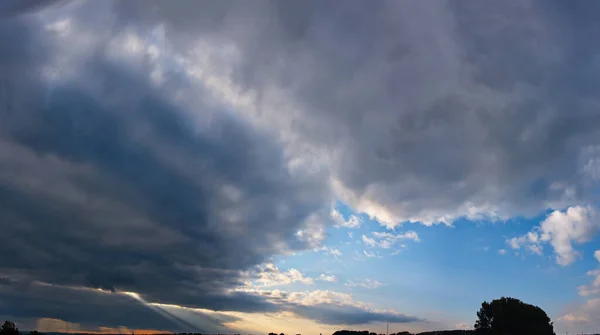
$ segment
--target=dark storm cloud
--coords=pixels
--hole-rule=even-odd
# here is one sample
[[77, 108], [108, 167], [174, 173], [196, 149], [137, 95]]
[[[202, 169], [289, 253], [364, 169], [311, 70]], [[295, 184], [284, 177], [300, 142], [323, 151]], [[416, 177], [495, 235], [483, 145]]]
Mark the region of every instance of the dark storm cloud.
[[[136, 292], [149, 302], [182, 305], [207, 309], [258, 312], [278, 310], [274, 305], [260, 297], [228, 291], [242, 283], [242, 272], [283, 251], [306, 248], [312, 242], [296, 236], [311, 216], [318, 213], [325, 202], [318, 181], [292, 176], [277, 143], [251, 126], [226, 114], [227, 107], [212, 103], [213, 99], [197, 87], [192, 93], [206, 104], [182, 107], [174, 103], [167, 89], [187, 87], [181, 78], [174, 77], [172, 87], [155, 88], [144, 75], [108, 59], [102, 52], [90, 54], [74, 79], [50, 82], [43, 79], [44, 70], [60, 57], [59, 47], [51, 43], [52, 34], [36, 18], [8, 18], [0, 23], [1, 45], [15, 45], [0, 51], [1, 77], [0, 116], [4, 120], [0, 126], [0, 229], [4, 238], [0, 248], [0, 273], [56, 285]], [[70, 321], [87, 322], [96, 317], [65, 297], [64, 306], [54, 312], [48, 305], [34, 303], [60, 291], [51, 286], [24, 296], [24, 291], [4, 287], [2, 298], [12, 301], [0, 313], [21, 317], [56, 317]], [[147, 310], [130, 322], [107, 315], [100, 321], [110, 325], [142, 326], [134, 322], [152, 319]], [[96, 295], [104, 302], [96, 304], [98, 311], [112, 305], [131, 304], [131, 299], [117, 295]], [[210, 126], [196, 126], [192, 114], [203, 122], [210, 120]]]

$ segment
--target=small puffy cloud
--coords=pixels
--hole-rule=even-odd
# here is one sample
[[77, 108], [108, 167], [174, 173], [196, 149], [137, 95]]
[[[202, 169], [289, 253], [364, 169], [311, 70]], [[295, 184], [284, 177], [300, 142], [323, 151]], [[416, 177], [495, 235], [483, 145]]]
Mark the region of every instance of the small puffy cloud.
[[377, 245], [378, 244], [375, 240], [375, 239], [365, 236], [367, 235], [362, 235], [361, 238], [364, 244], [370, 247], [373, 247]]
[[509, 246], [514, 249], [518, 249], [525, 247], [531, 252], [542, 256], [543, 248], [543, 244], [550, 244], [556, 255], [556, 260], [557, 264], [564, 266], [571, 264], [580, 256], [580, 253], [574, 249], [573, 244], [582, 244], [590, 241], [600, 230], [600, 222], [596, 218], [596, 212], [594, 208], [582, 206], [573, 206], [564, 211], [555, 211], [550, 214], [533, 230], [522, 236], [518, 237], [514, 237], [506, 241]]
[[374, 236], [381, 239], [392, 240], [412, 240], [416, 242], [420, 241], [419, 237], [417, 233], [413, 231], [407, 231], [407, 232], [400, 234], [394, 234], [387, 232], [374, 232], [373, 235]]
[[378, 256], [373, 252], [367, 251], [368, 250], [363, 250], [363, 254], [368, 258], [374, 258]]
[[[582, 296], [591, 296], [600, 294], [600, 268], [595, 270], [589, 271], [585, 274], [593, 278], [591, 283], [589, 285], [585, 285], [578, 287], [579, 293]], [[600, 250], [594, 251], [594, 256], [600, 263]]]
[[595, 270], [589, 271], [585, 274], [593, 278], [591, 284], [578, 287], [579, 294], [582, 296], [591, 296], [600, 294], [600, 268], [599, 270]]
[[455, 329], [463, 330], [467, 330], [472, 329], [472, 325], [464, 322], [463, 323], [459, 323], [455, 325]]
[[338, 210], [334, 209], [333, 208], [330, 214], [330, 215], [335, 224], [336, 227], [355, 228], [359, 228], [361, 225], [361, 218], [353, 214], [347, 219], [349, 220], [345, 220], [343, 216]]
[[348, 282], [344, 284], [349, 287], [361, 287], [371, 289], [379, 287], [383, 285], [382, 283], [376, 280], [367, 279], [364, 281], [360, 282], [348, 281]]
[[498, 254], [503, 255], [505, 255], [507, 253], [506, 249], [499, 249], [498, 252]]
[[569, 313], [559, 317], [559, 321], [563, 321], [571, 323], [584, 323], [589, 321], [588, 317], [584, 315], [573, 313]]
[[338, 249], [333, 248], [335, 249], [330, 249], [330, 253], [334, 256], [341, 256], [342, 254], [340, 250]]
[[285, 285], [295, 283], [301, 283], [306, 285], [310, 285], [314, 284], [314, 279], [304, 276], [301, 272], [296, 269], [290, 269], [286, 271], [282, 271], [272, 263], [268, 263], [263, 266], [259, 268], [261, 269], [256, 273], [256, 282], [263, 286], [272, 286]]
[[333, 275], [320, 274], [319, 280], [327, 282], [337, 282], [337, 278]]
[[326, 246], [322, 246], [322, 247], [315, 249], [315, 251], [319, 251], [327, 255], [331, 255], [335, 257], [338, 257], [342, 255], [342, 253], [339, 249], [335, 248], [331, 248]]
[[[583, 285], [578, 287], [579, 295], [586, 297], [600, 295], [600, 268], [595, 270], [587, 271], [586, 275], [592, 278], [592, 282], [587, 285]], [[600, 249], [594, 252], [594, 256], [600, 263]]]
[[541, 256], [543, 254], [543, 250], [542, 246], [541, 246], [537, 244], [532, 244], [528, 246], [528, 249], [533, 253]]
[[419, 237], [417, 233], [413, 231], [409, 231], [399, 234], [395, 234], [388, 232], [373, 232], [371, 237], [364, 235], [361, 236], [362, 242], [367, 246], [372, 248], [376, 247], [384, 249], [390, 249], [394, 247], [403, 248], [407, 246], [404, 244], [398, 245], [398, 241], [411, 240], [416, 242], [420, 241]]

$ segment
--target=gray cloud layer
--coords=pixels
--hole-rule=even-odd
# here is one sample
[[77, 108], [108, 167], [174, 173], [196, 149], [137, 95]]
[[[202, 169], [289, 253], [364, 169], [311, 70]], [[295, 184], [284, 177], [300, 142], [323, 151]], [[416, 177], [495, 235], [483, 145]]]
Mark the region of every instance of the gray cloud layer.
[[[478, 1], [445, 2], [347, 1], [344, 6], [318, 1], [287, 3], [276, 1], [134, 1], [72, 2], [31, 16], [36, 0], [5, 9], [0, 28], [0, 51], [0, 201], [1, 246], [0, 272], [24, 280], [137, 292], [150, 301], [220, 310], [269, 311], [281, 308], [261, 297], [229, 291], [241, 283], [240, 273], [283, 251], [306, 248], [320, 239], [320, 216], [335, 196], [393, 226], [405, 220], [419, 220], [427, 224], [467, 216], [471, 217], [534, 214], [547, 208], [596, 201], [593, 189], [600, 175], [594, 148], [600, 140], [600, 115], [596, 110], [597, 67], [592, 38], [597, 32], [593, 8], [563, 8], [558, 2], [510, 1], [485, 5]], [[150, 49], [144, 57], [128, 59], [121, 49], [137, 50], [128, 33], [161, 45], [172, 54], [158, 60]], [[381, 316], [333, 311], [317, 319], [325, 323], [381, 320]], [[310, 317], [318, 311], [308, 309], [299, 313]], [[15, 13], [26, 10], [28, 15], [16, 17]]]
[[[174, 47], [186, 53], [197, 39], [210, 38], [214, 41], [234, 44], [238, 56], [212, 63], [231, 71], [229, 77], [240, 90], [253, 97], [260, 107], [255, 115], [277, 129], [300, 157], [320, 161], [338, 183], [337, 194], [358, 208], [375, 215], [390, 226], [405, 220], [418, 220], [428, 223], [441, 221], [448, 222], [459, 216], [490, 216], [503, 218], [521, 214], [531, 215], [550, 207], [558, 207], [594, 200], [581, 151], [597, 144], [600, 117], [595, 111], [594, 87], [597, 68], [589, 50], [594, 27], [589, 14], [582, 16], [579, 10], [563, 11], [560, 4], [529, 1], [510, 1], [488, 6], [475, 1], [425, 3], [385, 1], [376, 2], [349, 1], [342, 7], [315, 1], [306, 1], [293, 5], [267, 1], [252, 3], [231, 1], [208, 6], [191, 1], [177, 4], [166, 3], [128, 2], [127, 19], [145, 22], [164, 22], [170, 29]], [[294, 108], [274, 108], [283, 98]], [[559, 29], [557, 25], [567, 25], [571, 29]]]
[[[319, 186], [315, 182], [290, 176], [278, 145], [242, 122], [213, 110], [219, 106], [194, 106], [200, 116], [214, 112], [210, 127], [200, 131], [158, 88], [151, 87], [139, 74], [125, 70], [101, 57], [89, 60], [79, 78], [93, 82], [93, 86], [80, 85], [77, 81], [49, 85], [40, 80], [39, 75], [55, 50], [42, 48], [47, 32], [37, 31], [32, 19], [11, 18], [1, 22], [2, 44], [16, 46], [1, 50], [2, 94], [0, 115], [4, 121], [0, 127], [0, 153], [3, 163], [0, 169], [0, 227], [4, 241], [0, 246], [0, 272], [17, 279], [55, 284], [137, 292], [150, 302], [175, 304], [212, 309], [255, 312], [276, 310], [273, 305], [261, 298], [240, 293], [227, 293], [229, 289], [241, 284], [241, 271], [261, 263], [275, 253], [307, 247], [309, 243], [296, 235], [311, 215], [318, 212], [324, 203]], [[26, 309], [33, 301], [25, 300], [18, 306], [5, 305], [1, 312], [64, 318], [70, 321], [83, 321], [74, 307], [71, 314], [41, 303], [38, 309]], [[107, 315], [91, 313], [101, 321], [112, 325], [116, 320]], [[118, 320], [129, 326], [148, 317]]]

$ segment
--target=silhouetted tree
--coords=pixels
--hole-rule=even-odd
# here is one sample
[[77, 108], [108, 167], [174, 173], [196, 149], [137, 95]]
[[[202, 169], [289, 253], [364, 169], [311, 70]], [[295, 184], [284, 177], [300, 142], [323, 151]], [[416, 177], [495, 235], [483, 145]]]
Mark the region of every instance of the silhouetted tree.
[[16, 323], [14, 323], [10, 321], [5, 321], [3, 325], [0, 328], [0, 335], [19, 335], [19, 331], [15, 324]]
[[525, 303], [515, 298], [504, 297], [489, 302], [483, 301], [481, 308], [477, 313], [478, 319], [474, 326], [477, 334], [494, 335], [501, 335], [505, 334], [518, 335], [555, 335], [553, 328], [553, 324], [545, 312], [539, 307]]

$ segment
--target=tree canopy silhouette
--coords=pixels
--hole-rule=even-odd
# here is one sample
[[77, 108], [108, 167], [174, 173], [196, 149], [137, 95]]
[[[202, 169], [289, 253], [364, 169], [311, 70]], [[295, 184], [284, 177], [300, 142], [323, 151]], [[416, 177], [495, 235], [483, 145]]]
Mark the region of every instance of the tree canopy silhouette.
[[477, 334], [494, 335], [508, 334], [515, 335], [555, 335], [552, 322], [545, 312], [539, 307], [529, 304], [523, 302], [518, 299], [505, 297], [489, 302], [483, 301], [481, 308], [477, 313], [478, 319], [474, 326]]
[[19, 335], [19, 331], [14, 322], [9, 321], [5, 321], [3, 325], [0, 328], [0, 335]]

